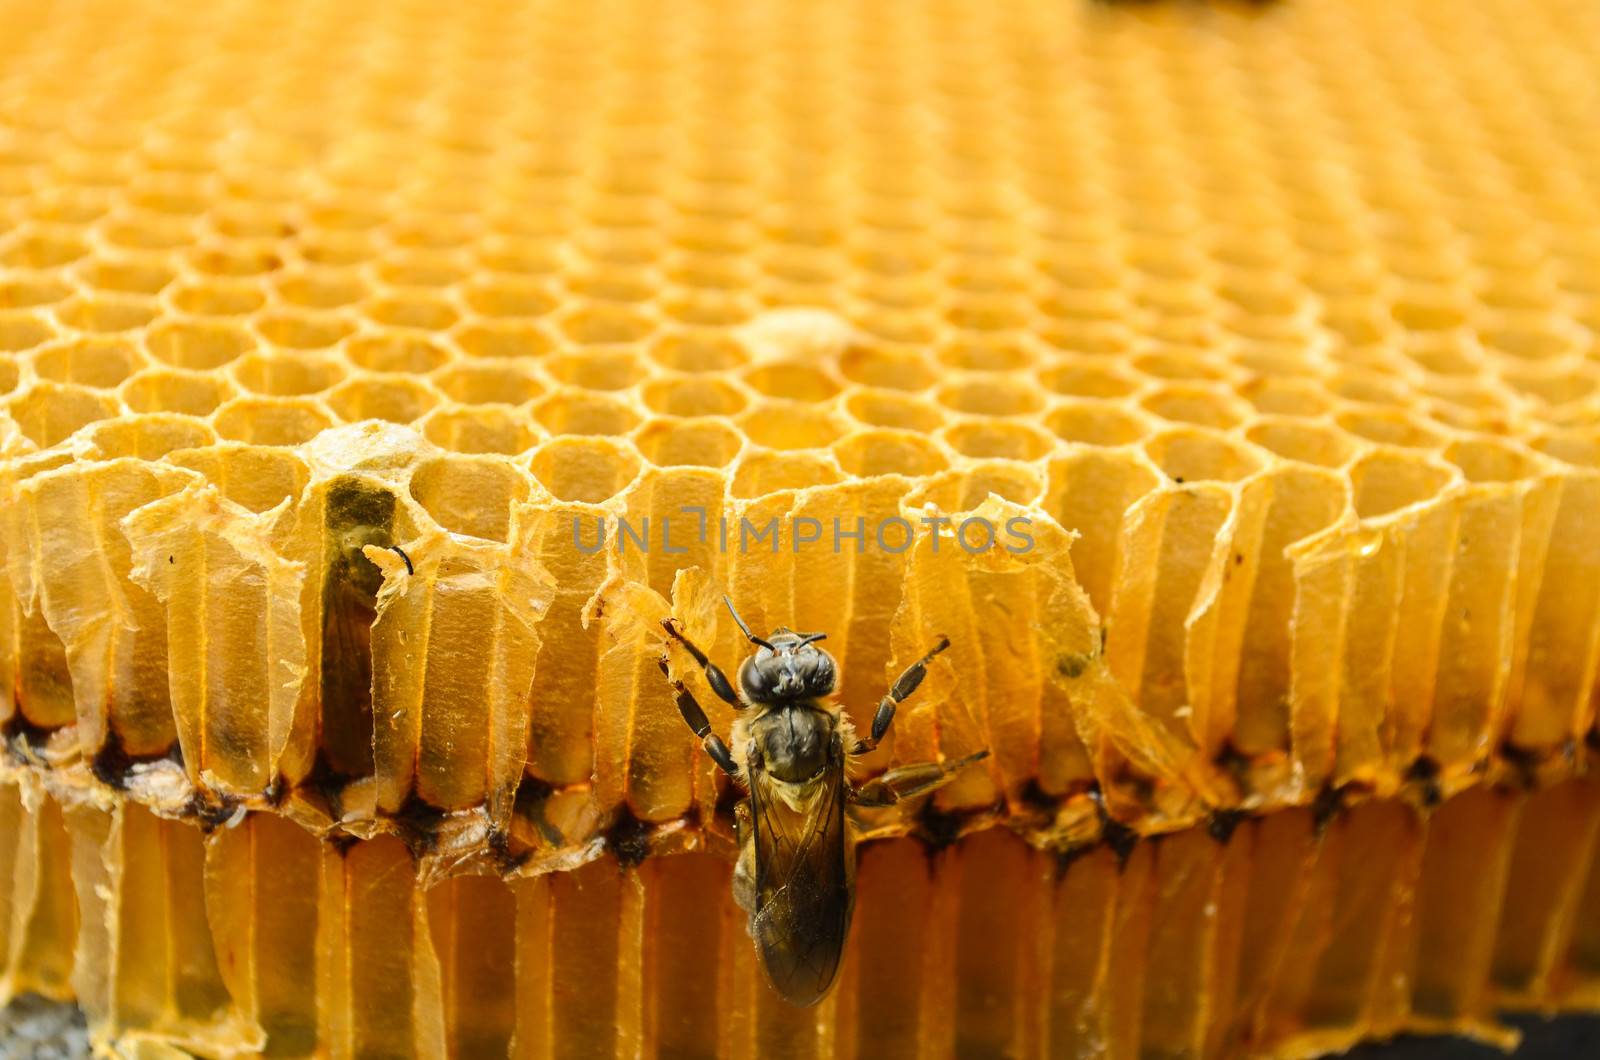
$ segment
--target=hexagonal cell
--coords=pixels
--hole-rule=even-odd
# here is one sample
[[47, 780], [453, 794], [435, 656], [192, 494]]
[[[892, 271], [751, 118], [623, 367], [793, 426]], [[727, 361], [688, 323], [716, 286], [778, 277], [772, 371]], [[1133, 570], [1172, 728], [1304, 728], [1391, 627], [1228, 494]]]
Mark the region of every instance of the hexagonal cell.
[[338, 267], [358, 265], [371, 259], [378, 254], [373, 236], [367, 232], [345, 233], [328, 231], [304, 233], [298, 240], [299, 255], [305, 262], [315, 265]]
[[42, 344], [55, 336], [57, 332], [52, 326], [31, 311], [0, 311], [0, 352], [20, 352]]
[[129, 416], [98, 422], [87, 429], [87, 440], [98, 449], [104, 459], [134, 457], [149, 461], [157, 460], [176, 450], [193, 448], [212, 444], [217, 439], [209, 424], [200, 418], [172, 413], [157, 413]]
[[936, 321], [921, 313], [912, 311], [873, 310], [862, 314], [859, 325], [861, 331], [886, 343], [923, 348], [931, 346], [936, 340], [940, 330]]
[[400, 424], [410, 424], [421, 418], [440, 401], [439, 395], [425, 383], [405, 375], [384, 375], [349, 379], [339, 385], [326, 396], [327, 404], [347, 424], [372, 418]]
[[240, 245], [197, 247], [187, 255], [197, 271], [210, 275], [238, 277], [262, 275], [273, 272], [283, 267], [283, 261], [275, 251], [267, 246]]
[[152, 303], [127, 297], [96, 294], [92, 297], [80, 296], [54, 306], [54, 312], [58, 320], [67, 327], [86, 332], [107, 333], [127, 332], [143, 327], [156, 317], [157, 309]]
[[1575, 467], [1588, 468], [1600, 468], [1600, 432], [1589, 430], [1557, 430], [1544, 433], [1532, 443], [1533, 448], [1550, 457]]
[[1392, 447], [1381, 447], [1355, 460], [1349, 472], [1357, 515], [1364, 519], [1375, 518], [1436, 497], [1456, 479], [1456, 474], [1432, 459]]
[[1394, 322], [1410, 331], [1447, 331], [1461, 327], [1467, 322], [1467, 312], [1457, 301], [1451, 292], [1422, 289], [1405, 292], [1390, 308], [1390, 314]]
[[750, 294], [707, 290], [673, 290], [658, 300], [661, 311], [668, 318], [686, 325], [711, 327], [730, 326], [742, 323], [755, 316], [759, 309], [757, 301]]
[[239, 397], [226, 402], [214, 413], [213, 424], [221, 438], [263, 445], [297, 445], [308, 441], [336, 422], [319, 402], [306, 398]]
[[948, 324], [960, 330], [980, 333], [1014, 331], [1021, 329], [1027, 324], [1029, 317], [1029, 303], [1020, 297], [993, 296], [980, 298], [972, 297], [960, 299], [944, 311], [944, 318]]
[[41, 448], [48, 448], [61, 442], [86, 425], [120, 415], [121, 405], [114, 397], [75, 384], [46, 382], [39, 382], [8, 399], [8, 409], [23, 434]]
[[920, 396], [915, 397], [896, 392], [872, 388], [864, 388], [850, 395], [845, 402], [845, 411], [865, 426], [897, 428], [927, 433], [935, 431], [948, 421], [948, 416], [940, 407]]
[[170, 295], [172, 305], [181, 311], [199, 316], [234, 316], [252, 313], [265, 304], [266, 296], [255, 283], [212, 280], [180, 284]]
[[76, 272], [82, 281], [99, 290], [116, 293], [153, 295], [168, 286], [176, 276], [173, 270], [161, 264], [126, 260], [97, 260], [83, 264]]
[[664, 367], [683, 372], [721, 372], [749, 362], [750, 351], [731, 335], [706, 331], [692, 331], [681, 333], [663, 335], [652, 343], [649, 352], [651, 357]]
[[1285, 458], [1326, 467], [1338, 467], [1347, 462], [1356, 451], [1356, 444], [1347, 434], [1329, 425], [1312, 423], [1280, 417], [1272, 417], [1252, 424], [1245, 430], [1245, 437], [1254, 444]]
[[952, 340], [941, 345], [937, 354], [942, 363], [960, 370], [983, 372], [1005, 372], [1021, 370], [1031, 365], [1036, 355], [1025, 341], [1014, 336], [992, 336], [969, 336]]
[[699, 419], [678, 421], [654, 421], [647, 424], [634, 439], [638, 448], [648, 460], [661, 467], [687, 466], [710, 467], [725, 467], [737, 456], [744, 445], [744, 437], [731, 427], [716, 420]]
[[758, 450], [750, 450], [739, 460], [730, 488], [732, 496], [743, 499], [752, 499], [783, 490], [795, 490], [840, 482], [843, 477], [836, 460], [831, 453], [804, 451], [779, 452]]
[[654, 270], [633, 270], [602, 269], [593, 272], [567, 277], [564, 285], [572, 295], [595, 302], [610, 303], [643, 303], [651, 300], [660, 288], [661, 280]]
[[280, 347], [295, 350], [317, 350], [331, 348], [353, 333], [355, 325], [340, 317], [285, 311], [278, 311], [265, 316], [255, 318], [252, 322], [258, 334], [267, 342]]
[[429, 413], [422, 422], [421, 428], [426, 437], [442, 448], [465, 454], [494, 453], [513, 455], [524, 452], [539, 441], [539, 434], [523, 413], [501, 406], [479, 406], [468, 409], [456, 409], [440, 406]]
[[1500, 380], [1514, 388], [1523, 396], [1550, 407], [1556, 407], [1584, 400], [1597, 391], [1596, 375], [1585, 366], [1577, 368], [1559, 365], [1535, 365], [1499, 372]]
[[1263, 378], [1252, 381], [1239, 389], [1239, 393], [1261, 413], [1311, 417], [1324, 414], [1332, 408], [1332, 403], [1320, 383], [1306, 379]]
[[346, 357], [359, 367], [378, 372], [425, 374], [445, 364], [450, 358], [449, 352], [435, 341], [423, 336], [386, 333], [378, 335], [358, 335], [350, 338], [343, 348]]
[[747, 407], [749, 400], [743, 391], [733, 384], [718, 378], [692, 375], [653, 379], [645, 383], [642, 392], [643, 401], [652, 410], [661, 414], [684, 417], [717, 416], [733, 416]]
[[1410, 413], [1387, 409], [1357, 409], [1341, 412], [1335, 417], [1340, 426], [1359, 437], [1378, 443], [1409, 448], [1437, 448], [1444, 440], [1438, 431]]
[[843, 420], [834, 413], [805, 404], [771, 400], [754, 405], [738, 418], [738, 426], [756, 445], [778, 450], [808, 449], [827, 446], [847, 432], [848, 428]]
[[440, 370], [432, 379], [435, 386], [453, 400], [466, 404], [522, 404], [545, 393], [545, 387], [528, 369], [512, 364], [480, 363], [469, 362]]
[[464, 352], [471, 356], [485, 358], [539, 357], [553, 348], [553, 339], [537, 324], [508, 321], [494, 321], [467, 325], [459, 329], [454, 336], [456, 342]]
[[221, 490], [224, 497], [254, 512], [267, 512], [287, 498], [299, 496], [309, 480], [309, 469], [292, 450], [224, 442], [213, 446], [172, 452], [166, 456], [167, 462], [197, 471]]
[[[212, 230], [217, 234], [230, 239], [275, 239], [293, 235], [295, 227], [285, 216], [286, 211], [280, 206], [264, 206], [252, 203], [232, 202], [210, 210], [207, 219]], [[198, 196], [194, 204], [196, 208], [182, 212], [197, 213], [205, 209], [207, 200]]]
[[1328, 380], [1327, 386], [1337, 396], [1349, 402], [1400, 408], [1406, 408], [1413, 400], [1407, 389], [1393, 378], [1394, 373], [1382, 374], [1365, 370], [1341, 369]]
[[772, 398], [808, 402], [826, 402], [839, 392], [840, 384], [828, 373], [817, 367], [796, 361], [766, 362], [748, 368], [742, 375], [743, 381], [757, 392]]
[[316, 393], [335, 385], [345, 376], [344, 368], [330, 358], [292, 354], [251, 353], [237, 360], [230, 369], [236, 381], [244, 388], [258, 394], [272, 396], [295, 396]]
[[1220, 361], [1214, 351], [1168, 347], [1140, 354], [1131, 359], [1131, 368], [1147, 377], [1178, 382], [1226, 381], [1230, 375], [1226, 361]]
[[1091, 321], [1063, 321], [1042, 325], [1036, 332], [1039, 338], [1053, 347], [1069, 353], [1113, 357], [1127, 354], [1134, 346], [1133, 333], [1122, 323]]
[[843, 353], [840, 360], [840, 371], [847, 379], [864, 385], [902, 391], [921, 391], [931, 386], [940, 378], [940, 373], [919, 348], [882, 345], [853, 345]]
[[574, 341], [584, 345], [624, 344], [640, 341], [655, 331], [655, 324], [648, 315], [636, 310], [618, 305], [595, 304], [575, 308], [562, 314], [559, 325], [564, 334]]
[[1071, 401], [1062, 403], [1047, 414], [1045, 423], [1062, 440], [1100, 446], [1115, 446], [1134, 443], [1152, 432], [1147, 421], [1134, 412], [1096, 401]]
[[144, 413], [167, 412], [206, 416], [238, 392], [228, 378], [206, 373], [157, 367], [141, 370], [121, 385], [120, 395], [131, 410]]
[[1328, 306], [1320, 316], [1321, 326], [1339, 342], [1360, 345], [1379, 343], [1385, 341], [1395, 329], [1395, 322], [1371, 310], [1364, 302], [1354, 307]]
[[528, 499], [530, 486], [515, 467], [497, 458], [452, 456], [433, 459], [418, 467], [410, 482], [410, 493], [446, 531], [488, 540], [507, 541], [509, 536], [511, 505]]
[[1225, 388], [1200, 384], [1185, 384], [1171, 383], [1159, 385], [1139, 399], [1139, 405], [1152, 414], [1168, 421], [1218, 429], [1227, 429], [1238, 425], [1248, 417], [1249, 413]]
[[109, 244], [135, 250], [160, 251], [193, 245], [196, 235], [192, 219], [162, 217], [151, 215], [125, 217], [96, 227]]
[[1032, 505], [1039, 502], [1045, 486], [1044, 476], [1036, 467], [1001, 460], [979, 462], [970, 467], [954, 473], [959, 477], [959, 491], [951, 510], [970, 510], [980, 506], [992, 493], [1018, 505]]
[[1519, 481], [1535, 477], [1545, 471], [1538, 458], [1518, 444], [1509, 440], [1485, 437], [1478, 437], [1451, 442], [1442, 452], [1443, 458], [1460, 469], [1468, 481], [1478, 483]]
[[424, 297], [420, 293], [403, 296], [394, 296], [376, 299], [363, 304], [361, 312], [369, 319], [387, 326], [433, 331], [449, 329], [459, 318], [458, 310], [441, 298]]
[[12, 276], [0, 279], [0, 310], [48, 306], [68, 298], [72, 293], [72, 287], [58, 280], [41, 277]]
[[1025, 461], [1040, 458], [1055, 448], [1055, 439], [1041, 429], [1025, 423], [981, 422], [969, 421], [948, 426], [941, 431], [941, 436], [955, 450], [965, 456], [977, 458], [1000, 458]]
[[1244, 478], [1262, 468], [1263, 462], [1258, 453], [1246, 444], [1216, 432], [1200, 428], [1173, 428], [1158, 434], [1144, 443], [1143, 448], [1152, 461], [1175, 483], [1207, 481], [1233, 482]]
[[0, 257], [0, 263], [22, 268], [45, 269], [62, 266], [77, 260], [88, 253], [88, 248], [83, 240], [74, 235], [33, 232], [20, 237]]
[[681, 287], [718, 291], [744, 291], [756, 283], [757, 272], [753, 265], [745, 259], [680, 253], [671, 258], [664, 270], [665, 278]]
[[540, 446], [529, 463], [530, 472], [557, 500], [584, 503], [600, 503], [619, 493], [638, 476], [642, 463], [635, 449], [624, 441], [594, 437], [554, 439]]
[[633, 386], [649, 374], [649, 366], [642, 355], [632, 350], [583, 349], [569, 353], [550, 356], [543, 363], [547, 372], [558, 381], [585, 389], [607, 391], [623, 390]]
[[1478, 337], [1483, 346], [1492, 351], [1523, 360], [1542, 360], [1553, 359], [1573, 352], [1579, 348], [1576, 334], [1556, 320], [1536, 319], [1514, 326], [1506, 326], [1478, 330]]
[[467, 303], [475, 312], [488, 317], [532, 318], [546, 315], [560, 303], [547, 284], [500, 279], [482, 281], [466, 289], [464, 296]]
[[383, 259], [373, 268], [373, 273], [382, 284], [402, 288], [442, 288], [458, 282], [468, 275], [468, 270], [453, 256], [444, 257], [426, 254], [407, 254]]
[[92, 387], [114, 387], [131, 374], [140, 362], [140, 357], [132, 343], [122, 339], [102, 337], [87, 337], [58, 342], [34, 351], [31, 358], [36, 372], [41, 378], [61, 382], [70, 382]]
[[533, 408], [533, 416], [553, 435], [587, 434], [612, 436], [624, 434], [636, 427], [642, 418], [635, 408], [626, 402], [606, 395], [578, 390], [562, 389], [540, 400]]
[[1482, 369], [1484, 362], [1483, 354], [1474, 337], [1469, 335], [1444, 334], [1408, 336], [1405, 352], [1410, 361], [1425, 371], [1436, 375], [1469, 376], [1478, 374]]
[[950, 464], [944, 452], [931, 438], [909, 431], [881, 428], [853, 433], [831, 446], [840, 465], [847, 473], [860, 477], [871, 477], [894, 474], [914, 477], [932, 474], [945, 469]]
[[1033, 382], [1012, 378], [976, 378], [950, 382], [939, 388], [933, 397], [942, 405], [954, 411], [985, 416], [1020, 416], [1033, 414], [1044, 407], [1044, 399]]
[[359, 302], [366, 294], [366, 287], [354, 276], [321, 270], [279, 276], [274, 279], [273, 288], [283, 302], [308, 309], [319, 310], [333, 309]]

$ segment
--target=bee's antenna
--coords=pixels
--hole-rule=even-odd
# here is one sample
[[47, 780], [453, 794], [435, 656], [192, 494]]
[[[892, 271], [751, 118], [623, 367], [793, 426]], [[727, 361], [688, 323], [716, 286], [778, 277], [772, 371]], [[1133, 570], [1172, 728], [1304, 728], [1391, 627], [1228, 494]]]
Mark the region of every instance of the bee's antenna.
[[806, 634], [795, 647], [802, 647], [808, 644], [826, 639], [827, 634], [824, 632]]
[[771, 651], [776, 651], [769, 642], [754, 635], [734, 607], [730, 598], [725, 593], [724, 602], [741, 631], [748, 640]]

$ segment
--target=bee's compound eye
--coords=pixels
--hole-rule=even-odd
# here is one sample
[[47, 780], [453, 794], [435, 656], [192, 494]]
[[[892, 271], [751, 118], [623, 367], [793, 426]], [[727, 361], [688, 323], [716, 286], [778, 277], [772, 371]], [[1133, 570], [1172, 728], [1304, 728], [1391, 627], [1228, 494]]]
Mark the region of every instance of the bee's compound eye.
[[738, 676], [739, 683], [747, 698], [759, 702], [769, 691], [765, 673], [759, 664], [757, 655], [745, 659], [740, 668]]

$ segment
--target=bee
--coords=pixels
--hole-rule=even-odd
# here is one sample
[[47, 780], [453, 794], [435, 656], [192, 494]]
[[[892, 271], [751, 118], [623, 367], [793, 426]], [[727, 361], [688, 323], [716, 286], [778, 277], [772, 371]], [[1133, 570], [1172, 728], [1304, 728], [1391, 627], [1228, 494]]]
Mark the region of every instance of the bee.
[[739, 852], [733, 882], [735, 901], [748, 916], [748, 928], [773, 988], [790, 1003], [805, 1008], [823, 999], [837, 976], [854, 904], [855, 839], [847, 809], [885, 807], [935, 790], [964, 767], [987, 756], [984, 750], [951, 763], [920, 764], [895, 769], [857, 786], [847, 779], [848, 758], [872, 751], [888, 732], [898, 706], [919, 687], [932, 660], [950, 645], [945, 637], [898, 678], [879, 703], [867, 738], [859, 738], [831, 699], [837, 680], [837, 663], [818, 643], [826, 633], [797, 633], [781, 626], [764, 639], [753, 634], [725, 595], [724, 602], [744, 636], [757, 648], [739, 667], [737, 692], [723, 672], [668, 618], [663, 627], [701, 667], [712, 691], [738, 712], [728, 744], [712, 730], [704, 710], [682, 682], [670, 678], [678, 709], [710, 757], [748, 793], [737, 812]]

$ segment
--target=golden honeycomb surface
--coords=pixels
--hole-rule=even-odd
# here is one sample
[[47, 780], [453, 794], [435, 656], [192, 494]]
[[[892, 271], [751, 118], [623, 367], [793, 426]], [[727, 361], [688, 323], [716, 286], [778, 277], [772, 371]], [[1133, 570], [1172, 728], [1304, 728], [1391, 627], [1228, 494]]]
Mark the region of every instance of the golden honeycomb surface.
[[[1600, 10], [1577, 0], [1288, 0], [1282, 4], [1045, 2], [337, 3], [0, 2], [0, 727], [7, 745], [0, 886], [11, 888], [5, 987], [79, 996], [104, 1040], [286, 1055], [750, 1054], [1250, 1055], [1450, 1026], [1493, 1035], [1493, 1005], [1592, 1005], [1600, 929], [1589, 762], [1600, 647]], [[846, 982], [816, 1016], [787, 1013], [762, 992], [727, 894], [730, 792], [681, 720], [657, 666], [669, 614], [727, 667], [743, 653], [721, 593], [755, 626], [826, 630], [855, 720], [942, 634], [953, 642], [862, 772], [989, 749], [992, 755], [868, 845]], [[725, 734], [733, 717], [676, 650], [669, 659]], [[1307, 913], [1234, 908], [1250, 890], [1306, 896]], [[964, 528], [1017, 526], [1029, 547], [969, 543]], [[266, 882], [254, 860], [298, 866], [300, 884]], [[1369, 879], [1348, 849], [1395, 863]]]

